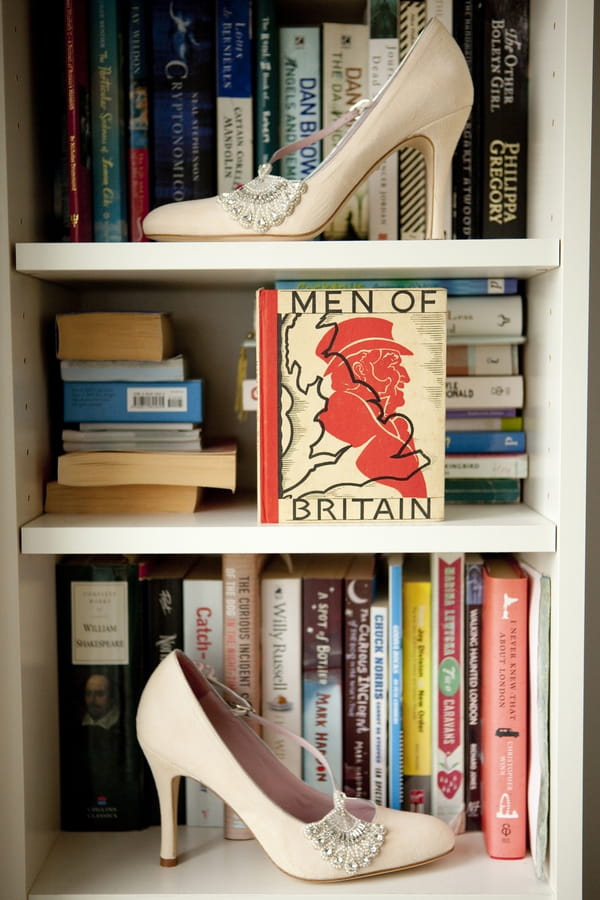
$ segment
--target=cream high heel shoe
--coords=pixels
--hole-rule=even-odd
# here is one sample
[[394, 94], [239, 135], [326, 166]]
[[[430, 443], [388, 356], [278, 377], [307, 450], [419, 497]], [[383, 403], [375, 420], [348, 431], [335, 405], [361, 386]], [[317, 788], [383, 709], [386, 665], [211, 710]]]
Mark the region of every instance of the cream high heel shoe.
[[[327, 882], [377, 874], [419, 865], [443, 856], [453, 849], [455, 835], [445, 823], [431, 816], [376, 807], [368, 801], [347, 798], [337, 790], [332, 798], [302, 782], [283, 765], [242, 718], [255, 713], [238, 695], [227, 692], [235, 698], [235, 708], [227, 704], [190, 659], [177, 649], [167, 656], [150, 677], [140, 700], [137, 721], [138, 738], [154, 776], [161, 806], [161, 865], [176, 866], [177, 804], [179, 779], [182, 775], [196, 779], [222, 798], [242, 818], [273, 862], [284, 872], [301, 879]], [[311, 750], [328, 771], [326, 758], [300, 738], [301, 745]]]
[[[445, 189], [450, 173], [452, 156], [469, 114], [473, 100], [472, 80], [461, 49], [438, 19], [431, 19], [388, 81], [372, 100], [360, 101], [340, 120], [310, 138], [277, 151], [270, 163], [262, 167], [257, 178], [237, 190], [212, 198], [171, 203], [154, 209], [144, 218], [143, 227], [146, 236], [155, 240], [205, 241], [216, 240], [308, 240], [319, 234], [361, 183], [391, 154], [402, 147], [415, 147], [424, 154], [427, 177], [427, 238], [443, 238]], [[354, 118], [353, 123], [327, 157], [303, 182], [293, 182], [270, 174], [271, 164], [288, 153], [317, 140]]]

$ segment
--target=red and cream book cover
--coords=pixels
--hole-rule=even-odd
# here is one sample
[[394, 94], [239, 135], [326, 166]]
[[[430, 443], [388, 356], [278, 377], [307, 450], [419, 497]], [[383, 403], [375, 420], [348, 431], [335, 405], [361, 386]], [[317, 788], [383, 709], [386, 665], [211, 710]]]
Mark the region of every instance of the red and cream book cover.
[[434, 288], [392, 289], [362, 289], [260, 290], [258, 294], [259, 471], [259, 518], [263, 522], [442, 520], [444, 493], [446, 290]]
[[491, 556], [485, 558], [483, 576], [482, 643], [482, 827], [487, 851], [493, 858], [516, 859], [525, 856], [527, 837], [528, 706], [528, 578], [513, 557]]

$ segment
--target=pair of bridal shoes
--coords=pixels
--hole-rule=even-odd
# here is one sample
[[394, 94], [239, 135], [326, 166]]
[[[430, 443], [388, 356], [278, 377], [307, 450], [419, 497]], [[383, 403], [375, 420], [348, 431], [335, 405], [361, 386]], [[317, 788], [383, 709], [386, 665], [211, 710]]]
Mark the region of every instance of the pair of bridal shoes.
[[[221, 685], [219, 689], [183, 652], [175, 650], [160, 663], [149, 679], [140, 700], [137, 719], [138, 738], [154, 777], [159, 798], [161, 821], [161, 865], [174, 866], [177, 861], [177, 801], [180, 776], [193, 777], [223, 799], [245, 823], [275, 865], [292, 877], [319, 882], [339, 881], [389, 872], [428, 863], [451, 852], [455, 843], [452, 828], [433, 816], [378, 807], [366, 800], [347, 797], [334, 787], [331, 795], [315, 789], [294, 775], [272, 752], [249, 724], [251, 718], [268, 725], [241, 697]], [[304, 748], [312, 752], [331, 775], [325, 756], [301, 738], [296, 738]]]
[[[358, 101], [342, 118], [308, 138], [296, 142], [276, 152], [268, 163], [260, 167], [258, 176], [246, 184], [216, 197], [170, 203], [152, 210], [144, 219], [143, 228], [147, 238], [166, 241], [259, 240], [309, 240], [320, 234], [362, 182], [389, 156], [402, 147], [416, 148], [424, 156], [426, 175], [426, 238], [443, 239], [447, 189], [453, 154], [469, 115], [473, 100], [473, 84], [466, 62], [458, 45], [440, 21], [434, 18], [430, 20], [398, 67], [373, 99]], [[303, 181], [293, 181], [271, 174], [272, 165], [286, 155], [315, 142], [346, 124], [348, 128], [326, 159]]]

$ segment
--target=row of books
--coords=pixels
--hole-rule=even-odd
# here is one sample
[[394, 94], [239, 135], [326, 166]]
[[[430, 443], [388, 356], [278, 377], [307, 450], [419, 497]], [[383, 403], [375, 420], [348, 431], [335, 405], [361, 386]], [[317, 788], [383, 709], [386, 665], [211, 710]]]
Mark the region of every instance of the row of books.
[[205, 487], [234, 490], [236, 481], [236, 448], [233, 442], [211, 443], [202, 439], [204, 419], [204, 381], [187, 377], [186, 359], [176, 352], [174, 322], [169, 314], [137, 311], [67, 313], [56, 316], [56, 355], [60, 362], [63, 402], [62, 453], [58, 455], [56, 480], [46, 486], [45, 512], [150, 512], [196, 510]]
[[[309, 740], [326, 756], [338, 785], [350, 796], [370, 797], [381, 805], [432, 813], [452, 824], [456, 831], [482, 829], [491, 857], [521, 858], [529, 841], [534, 857], [543, 859], [547, 781], [547, 680], [549, 580], [513, 557], [434, 553], [384, 556], [261, 556], [228, 554], [222, 557], [106, 558], [67, 557], [57, 564], [57, 604], [63, 825], [67, 830], [140, 828], [157, 820], [153, 790], [135, 740], [135, 712], [143, 684], [158, 662], [176, 647], [213, 669], [217, 678], [248, 699], [264, 718]], [[332, 789], [321, 766], [295, 742], [265, 726], [262, 737], [291, 771], [325, 793]], [[185, 823], [224, 827], [228, 837], [239, 837], [243, 823], [228, 825], [222, 802], [192, 780], [185, 783]]]
[[[320, 25], [279, 24], [276, 0], [185, 0], [176, 6], [168, 0], [152, 0], [151, 4], [124, 0], [65, 0], [66, 145], [70, 239], [106, 241], [144, 240], [141, 222], [150, 208], [166, 203], [214, 195], [248, 182], [277, 149], [336, 121], [357, 100], [377, 93], [433, 14], [456, 36], [473, 71], [477, 100], [455, 160], [452, 189], [447, 187], [447, 237], [521, 237], [525, 235], [528, 23], [528, 0], [495, 0], [487, 4], [396, 0], [368, 4], [364, 23], [326, 22]], [[423, 160], [415, 149], [405, 149], [390, 160], [348, 201], [324, 233], [325, 238], [424, 238], [426, 189]], [[317, 143], [283, 159], [281, 175], [304, 179], [333, 148], [344, 132], [341, 128]]]

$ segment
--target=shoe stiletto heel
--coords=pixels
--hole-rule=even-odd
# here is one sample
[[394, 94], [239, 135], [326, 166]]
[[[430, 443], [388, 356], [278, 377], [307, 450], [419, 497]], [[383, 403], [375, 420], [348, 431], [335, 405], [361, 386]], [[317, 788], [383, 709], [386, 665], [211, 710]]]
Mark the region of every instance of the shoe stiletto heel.
[[[247, 723], [248, 718], [257, 720], [261, 725], [283, 730], [258, 716], [240, 696], [221, 685], [223, 696], [186, 655], [175, 650], [153, 671], [140, 700], [137, 718], [138, 739], [154, 775], [160, 803], [161, 823], [161, 865], [174, 866], [177, 862], [177, 805], [179, 777], [192, 777], [210, 789], [236, 812], [274, 863], [285, 873], [301, 879], [324, 882], [345, 880], [417, 866], [442, 857], [454, 848], [454, 834], [447, 824], [432, 816], [377, 807], [368, 800], [349, 798], [333, 786], [331, 796], [313, 788], [291, 773]], [[326, 757], [301, 737], [294, 736], [303, 748], [314, 754], [333, 782]]]
[[[390, 155], [404, 146], [414, 146], [425, 154], [427, 178], [427, 238], [442, 238], [447, 181], [450, 175], [452, 156], [471, 109], [473, 98], [473, 85], [466, 61], [458, 45], [442, 24], [435, 17], [426, 26], [393, 74], [373, 99], [360, 100], [338, 120], [312, 135], [279, 150], [249, 183], [215, 197], [170, 203], [152, 210], [145, 218], [143, 228], [147, 238], [164, 241], [261, 240], [309, 240], [320, 234], [362, 182]], [[272, 165], [286, 155], [316, 142], [345, 125], [347, 129], [326, 159], [303, 181], [292, 181], [271, 174]]]

